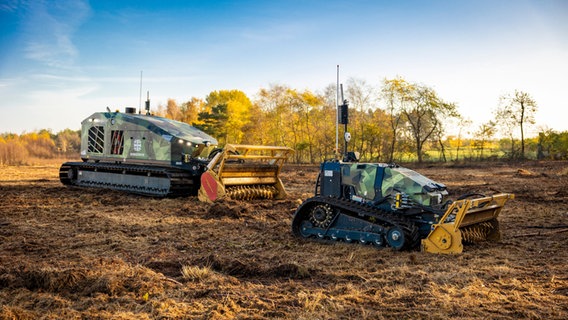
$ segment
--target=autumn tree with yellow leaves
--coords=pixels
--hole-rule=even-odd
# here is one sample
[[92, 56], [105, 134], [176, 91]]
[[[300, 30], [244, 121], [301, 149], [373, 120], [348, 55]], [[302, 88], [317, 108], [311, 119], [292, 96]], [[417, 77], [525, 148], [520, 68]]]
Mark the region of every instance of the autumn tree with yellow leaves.
[[[437, 154], [436, 159], [448, 160], [447, 151], [451, 160], [466, 159], [478, 160], [484, 158], [487, 150], [493, 157], [495, 125], [485, 125], [476, 130], [463, 130], [472, 123], [461, 118], [454, 103], [445, 102], [434, 89], [425, 85], [410, 82], [401, 77], [384, 79], [379, 87], [375, 87], [359, 79], [347, 79], [345, 87], [345, 98], [350, 102], [348, 131], [352, 134], [347, 150], [360, 152], [360, 161], [385, 162], [416, 161], [421, 162]], [[285, 85], [275, 84], [260, 89], [252, 100], [241, 90], [224, 90], [212, 91], [203, 99], [195, 97], [180, 103], [170, 98], [165, 105], [159, 105], [152, 114], [191, 124], [218, 139], [220, 148], [228, 143], [285, 146], [293, 148], [296, 152], [290, 161], [298, 163], [316, 163], [337, 157], [342, 150], [344, 141], [340, 140], [341, 145], [336, 147], [337, 88], [335, 84], [328, 85], [320, 92], [295, 89]], [[0, 134], [0, 164], [28, 164], [30, 159], [78, 155], [80, 144], [79, 132], [67, 129], [55, 134], [46, 130], [18, 135], [8, 133]], [[504, 97], [495, 117], [501, 129], [505, 128], [511, 139], [511, 154], [515, 152], [513, 130], [521, 129], [521, 157], [524, 156], [525, 141], [524, 133], [525, 125], [533, 123], [537, 103], [527, 94], [520, 91]], [[542, 158], [565, 158], [568, 153], [566, 134], [547, 131], [527, 143], [532, 152]], [[446, 130], [458, 126], [457, 136], [449, 136]], [[465, 131], [470, 132], [475, 137], [463, 137]]]
[[193, 123], [196, 127], [217, 138], [220, 144], [233, 143], [241, 143], [245, 135], [244, 131], [250, 122], [252, 103], [245, 93], [239, 90], [221, 90], [212, 92], [205, 98], [204, 111], [198, 113], [197, 121]]

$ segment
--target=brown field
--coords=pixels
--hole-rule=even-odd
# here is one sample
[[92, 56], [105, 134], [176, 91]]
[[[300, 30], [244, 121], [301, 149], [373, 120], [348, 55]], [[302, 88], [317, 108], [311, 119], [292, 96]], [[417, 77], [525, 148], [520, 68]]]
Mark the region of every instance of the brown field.
[[568, 319], [568, 162], [528, 162], [511, 164], [496, 163], [410, 167], [449, 187], [453, 198], [470, 191], [486, 193], [512, 192], [517, 198], [507, 204], [500, 217], [503, 238], [500, 242], [469, 245], [460, 255], [439, 255], [416, 252], [398, 252], [355, 244], [306, 242], [292, 237], [290, 230], [291, 217], [298, 204], [312, 194], [318, 166], [284, 166], [283, 180], [290, 194], [289, 200], [280, 201], [222, 202], [211, 205], [198, 202], [196, 198], [156, 199], [110, 191], [66, 188], [58, 181], [58, 165], [51, 164], [21, 167], [0, 167], [0, 319], [226, 319], [230, 318], [339, 319], [434, 319], [457, 318], [484, 319]]

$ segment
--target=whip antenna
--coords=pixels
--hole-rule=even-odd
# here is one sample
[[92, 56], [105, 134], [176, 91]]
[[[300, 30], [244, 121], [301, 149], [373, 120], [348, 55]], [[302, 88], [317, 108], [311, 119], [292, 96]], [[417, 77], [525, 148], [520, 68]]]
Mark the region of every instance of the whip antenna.
[[140, 76], [140, 83], [139, 100], [139, 106], [138, 111], [139, 109], [139, 114], [141, 114], [141, 106], [142, 90], [142, 78], [143, 72], [141, 69]]
[[338, 154], [339, 152], [338, 138], [339, 134], [339, 128], [338, 130], [339, 122], [339, 65], [337, 65], [337, 75], [336, 94], [336, 130], [335, 149], [335, 153]]

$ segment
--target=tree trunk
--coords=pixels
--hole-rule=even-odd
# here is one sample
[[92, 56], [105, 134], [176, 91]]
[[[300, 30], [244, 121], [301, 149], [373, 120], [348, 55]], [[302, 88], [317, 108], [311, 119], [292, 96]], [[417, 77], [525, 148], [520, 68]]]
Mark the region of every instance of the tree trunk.
[[416, 141], [416, 148], [418, 160], [418, 163], [422, 163], [423, 162], [422, 155], [422, 143], [421, 143], [419, 138], [417, 138]]
[[443, 143], [441, 139], [439, 137], [438, 141], [440, 145], [441, 149], [441, 153], [443, 161], [443, 162], [447, 162], [446, 156], [445, 153], [445, 148]]
[[524, 134], [523, 126], [524, 120], [525, 106], [523, 101], [520, 102], [521, 106], [521, 117], [520, 121], [521, 139], [521, 159], [524, 159], [525, 157], [525, 153]]
[[458, 137], [458, 143], [456, 151], [456, 162], [459, 161], [459, 155], [461, 144], [461, 138], [459, 134]]

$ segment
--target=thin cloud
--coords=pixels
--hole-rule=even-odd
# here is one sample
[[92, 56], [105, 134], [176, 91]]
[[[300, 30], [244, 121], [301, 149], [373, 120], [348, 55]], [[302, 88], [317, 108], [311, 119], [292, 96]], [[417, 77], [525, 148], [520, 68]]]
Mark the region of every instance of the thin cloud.
[[0, 4], [0, 11], [9, 12], [14, 12], [18, 9], [20, 2], [19, 0], [6, 0], [1, 3]]
[[262, 27], [263, 28], [247, 28], [241, 31], [240, 35], [242, 39], [253, 42], [268, 43], [274, 43], [291, 40], [304, 36], [312, 27], [306, 24], [294, 23], [290, 23], [286, 24], [274, 24]]
[[63, 3], [56, 1], [44, 0], [46, 1], [30, 1], [25, 3], [24, 8], [25, 14], [24, 18], [25, 22], [25, 27], [27, 34], [26, 45], [24, 50], [26, 58], [33, 60], [50, 67], [69, 69], [73, 67], [75, 60], [79, 53], [73, 42], [72, 37], [77, 29], [88, 17], [91, 11], [88, 3], [81, 0], [73, 1], [67, 1]]

